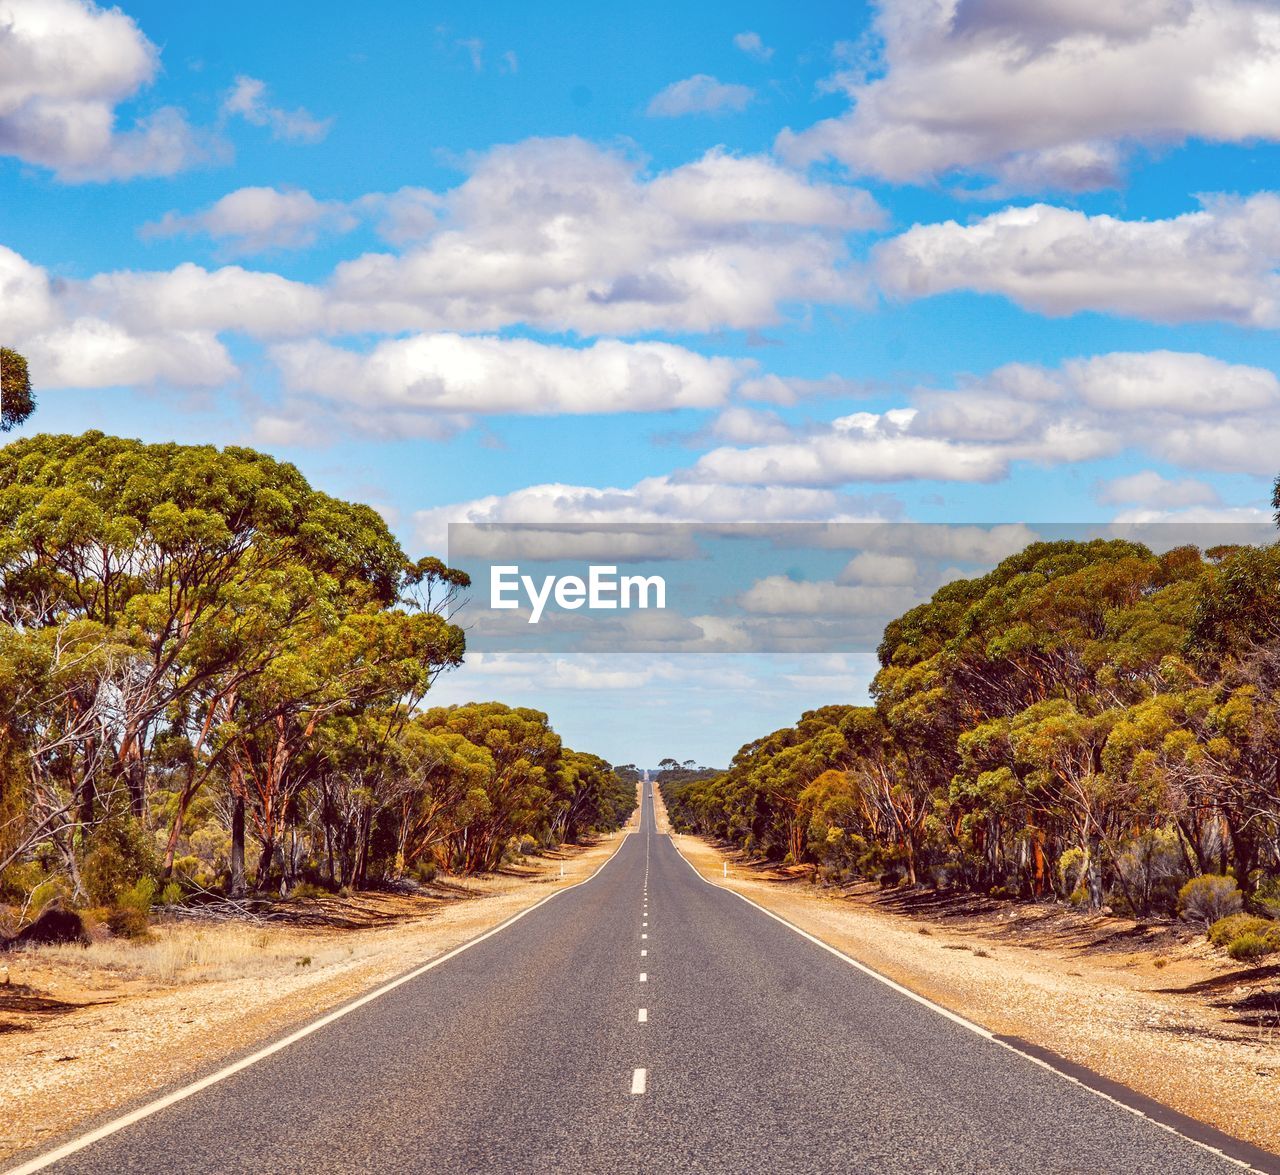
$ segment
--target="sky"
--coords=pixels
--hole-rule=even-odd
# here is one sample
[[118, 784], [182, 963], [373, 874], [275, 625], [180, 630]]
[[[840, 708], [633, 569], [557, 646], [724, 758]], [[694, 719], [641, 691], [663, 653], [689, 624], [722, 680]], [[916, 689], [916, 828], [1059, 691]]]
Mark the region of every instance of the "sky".
[[[412, 555], [444, 552], [448, 522], [739, 522], [1050, 523], [1266, 521], [1280, 457], [1280, 277], [1280, 8], [1244, 0], [881, 0], [880, 4], [452, 3], [139, 2], [104, 8], [84, 0], [0, 0], [0, 341], [28, 355], [41, 407], [22, 432], [100, 429], [150, 440], [251, 444], [297, 464], [320, 489], [377, 506]], [[727, 760], [737, 746], [821, 703], [863, 700], [874, 665], [866, 655], [785, 657], [478, 657], [436, 686], [438, 702], [494, 697], [546, 710], [567, 741], [618, 761]], [[937, 584], [895, 563], [904, 608]], [[884, 567], [851, 570], [884, 587]]]

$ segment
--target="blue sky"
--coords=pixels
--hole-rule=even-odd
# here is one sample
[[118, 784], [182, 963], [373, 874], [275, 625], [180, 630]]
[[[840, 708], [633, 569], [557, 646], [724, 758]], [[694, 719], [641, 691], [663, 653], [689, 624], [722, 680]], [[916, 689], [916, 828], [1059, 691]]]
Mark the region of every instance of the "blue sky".
[[[41, 407], [26, 431], [98, 428], [147, 438], [255, 444], [296, 463], [325, 490], [376, 503], [414, 554], [440, 548], [448, 521], [753, 521], [1069, 522], [1266, 519], [1271, 480], [1279, 469], [1280, 198], [1271, 193], [1280, 136], [1280, 14], [1254, 0], [1052, 0], [885, 0], [877, 5], [507, 3], [328, 5], [0, 0], [0, 340], [30, 355]], [[588, 660], [539, 665], [480, 658], [439, 688], [441, 701], [489, 695], [546, 708], [569, 741], [617, 759], [726, 758], [738, 744], [820, 702], [863, 697], [871, 665], [857, 658], [768, 662], [713, 657], [669, 667]], [[904, 583], [904, 605], [931, 585]]]

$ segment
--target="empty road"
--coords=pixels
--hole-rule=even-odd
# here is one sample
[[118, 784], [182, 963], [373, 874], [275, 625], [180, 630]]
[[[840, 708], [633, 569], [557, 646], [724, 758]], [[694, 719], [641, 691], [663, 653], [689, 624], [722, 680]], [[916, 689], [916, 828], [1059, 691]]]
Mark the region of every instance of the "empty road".
[[1158, 1172], [1162, 1175], [1239, 1171], [1241, 1166], [1131, 1113], [867, 975], [742, 900], [702, 880], [655, 828], [648, 784], [639, 829], [590, 881], [563, 893], [446, 962], [233, 1076], [86, 1146], [48, 1168], [60, 1172], [630, 1172], [1036, 1172]]

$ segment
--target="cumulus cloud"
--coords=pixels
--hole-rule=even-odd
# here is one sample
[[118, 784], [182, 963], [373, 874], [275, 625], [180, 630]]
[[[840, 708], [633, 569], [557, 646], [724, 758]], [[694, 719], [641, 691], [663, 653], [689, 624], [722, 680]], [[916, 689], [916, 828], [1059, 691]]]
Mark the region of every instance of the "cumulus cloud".
[[774, 412], [758, 410], [739, 405], [724, 409], [718, 416], [711, 426], [711, 435], [717, 439], [737, 444], [756, 444], [789, 439], [791, 435], [790, 427]]
[[880, 482], [921, 479], [990, 482], [1005, 476], [1009, 458], [997, 446], [956, 443], [944, 437], [924, 435], [913, 426], [917, 415], [914, 409], [894, 409], [884, 413], [858, 413], [834, 420], [827, 430], [804, 438], [743, 448], [721, 447], [703, 455], [686, 475], [692, 480], [738, 485], [832, 486], [859, 481]]
[[[810, 180], [764, 159], [713, 151], [686, 166], [645, 178], [637, 163], [577, 140], [534, 140], [481, 155], [464, 183], [444, 194], [413, 187], [340, 201], [272, 188], [241, 188], [194, 214], [171, 213], [145, 229], [146, 234], [209, 233], [231, 254], [306, 244], [319, 234], [367, 222], [402, 251], [369, 253], [338, 265], [327, 282], [309, 283], [235, 265], [210, 270], [189, 262], [160, 272], [122, 270], [61, 283], [60, 301], [72, 310], [118, 323], [135, 335], [177, 330], [240, 332], [262, 340], [369, 333], [494, 331], [515, 325], [589, 335], [627, 335], [657, 330], [706, 331], [729, 327], [752, 328], [776, 321], [795, 305], [811, 302], [850, 304], [863, 298], [866, 286], [849, 261], [846, 234], [880, 225], [884, 213], [864, 191]], [[770, 388], [773, 398], [792, 398], [804, 392], [797, 383]]]
[[740, 606], [749, 613], [791, 616], [861, 614], [870, 613], [889, 616], [925, 598], [906, 595], [898, 585], [887, 586], [858, 584], [841, 584], [828, 581], [795, 581], [785, 576], [764, 576], [739, 597]]
[[87, 0], [0, 0], [0, 153], [53, 170], [62, 179], [74, 181], [118, 179], [144, 175], [170, 175], [204, 157], [207, 149], [179, 109], [165, 107], [137, 120], [130, 129], [116, 126], [117, 108], [152, 81], [158, 69], [158, 52], [132, 19], [116, 8], [103, 9]]
[[236, 368], [225, 348], [212, 331], [196, 329], [134, 329], [96, 314], [76, 309], [55, 286], [46, 271], [0, 245], [0, 303], [5, 309], [6, 343], [17, 346], [29, 359], [34, 383], [43, 388], [111, 387], [128, 384], [162, 384], [185, 388], [205, 388], [220, 385], [234, 376]]
[[877, 247], [874, 265], [881, 288], [893, 297], [911, 299], [959, 290], [1003, 295], [1026, 309], [1057, 316], [1092, 310], [1169, 323], [1214, 319], [1254, 327], [1280, 327], [1280, 197], [1267, 191], [1243, 200], [1214, 196], [1199, 210], [1168, 219], [1131, 221], [1040, 204], [1003, 210], [964, 226], [954, 221], [914, 227]]
[[694, 114], [711, 114], [742, 111], [753, 100], [754, 92], [749, 86], [722, 82], [712, 75], [698, 74], [669, 85], [652, 98], [645, 112], [652, 117], [679, 117]]
[[761, 62], [768, 62], [773, 56], [775, 50], [765, 44], [759, 34], [753, 31], [743, 31], [732, 37], [735, 48]]
[[783, 132], [777, 147], [785, 157], [804, 162], [830, 156], [857, 172], [896, 182], [922, 182], [956, 172], [992, 176], [1003, 189], [1085, 191], [1115, 184], [1134, 145], [1179, 143], [1191, 137], [1218, 143], [1280, 138], [1280, 11], [1261, 0], [1144, 0], [1118, 5], [1111, 0], [879, 0], [875, 29], [883, 49], [872, 69], [847, 69], [829, 83], [847, 94], [853, 106], [847, 113], [800, 132]]
[[532, 140], [491, 150], [475, 160], [466, 182], [443, 195], [440, 228], [423, 242], [399, 254], [372, 253], [338, 265], [329, 287], [333, 313], [340, 329], [394, 331], [436, 329], [493, 330], [518, 321], [545, 330], [600, 334], [758, 327], [778, 321], [788, 303], [854, 303], [865, 295], [861, 279], [850, 266], [845, 235], [881, 225], [883, 213], [869, 195], [843, 186], [806, 179], [766, 159], [734, 156], [718, 149], [697, 161], [647, 179], [635, 161], [576, 139]]
[[319, 142], [326, 137], [332, 125], [333, 118], [318, 119], [301, 107], [291, 111], [269, 104], [267, 85], [263, 80], [240, 74], [224, 98], [221, 109], [224, 116], [240, 118], [254, 126], [270, 128], [273, 139], [307, 143]]
[[1212, 485], [1193, 479], [1168, 479], [1156, 471], [1148, 470], [1111, 480], [1099, 486], [1095, 495], [1100, 503], [1114, 505], [1137, 505], [1159, 507], [1165, 510], [1195, 506], [1216, 506], [1220, 504], [1219, 494]]
[[173, 330], [193, 330], [242, 333], [256, 338], [290, 336], [326, 329], [326, 303], [321, 289], [271, 273], [232, 266], [211, 270], [186, 262], [169, 271], [143, 272], [125, 270], [100, 274], [82, 282], [65, 282], [61, 299], [74, 310], [112, 319], [139, 333]]
[[542, 415], [652, 411], [715, 407], [725, 402], [743, 365], [735, 360], [707, 357], [669, 343], [602, 340], [582, 349], [522, 339], [435, 334], [381, 342], [369, 354], [361, 354], [316, 341], [279, 345], [269, 352], [288, 391], [313, 396], [334, 407], [358, 410], [351, 426], [379, 427], [384, 413], [510, 413]]
[[270, 187], [248, 187], [231, 192], [203, 211], [186, 216], [171, 212], [140, 230], [143, 236], [153, 238], [201, 234], [221, 241], [227, 251], [234, 254], [255, 253], [270, 249], [294, 249], [311, 246], [324, 231], [345, 232], [356, 226], [357, 219], [342, 202], [318, 201], [308, 192], [299, 190], [283, 191]]
[[595, 487], [555, 483], [534, 485], [502, 495], [494, 495], [420, 511], [415, 517], [417, 537], [426, 549], [439, 549], [446, 540], [448, 523], [611, 523], [624, 524], [678, 522], [738, 524], [746, 522], [853, 522], [896, 517], [902, 508], [889, 496], [862, 497], [828, 490], [778, 487], [741, 487], [680, 482], [665, 475], [643, 479], [629, 487]]
[[775, 428], [757, 442], [747, 437], [704, 454], [681, 478], [710, 484], [834, 487], [852, 483], [914, 480], [989, 482], [1005, 477], [1012, 463], [1022, 461], [1051, 466], [1108, 457], [1131, 448], [1187, 468], [1266, 475], [1274, 472], [1274, 455], [1280, 445], [1280, 382], [1271, 371], [1194, 353], [1159, 352], [1115, 353], [1068, 361], [1056, 369], [1014, 363], [948, 390], [919, 389], [910, 404], [880, 412], [858, 412], [781, 438]]

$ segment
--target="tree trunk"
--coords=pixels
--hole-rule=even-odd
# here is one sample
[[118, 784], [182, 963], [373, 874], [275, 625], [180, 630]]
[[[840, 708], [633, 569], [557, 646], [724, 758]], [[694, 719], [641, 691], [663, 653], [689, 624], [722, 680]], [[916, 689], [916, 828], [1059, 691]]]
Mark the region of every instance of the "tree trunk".
[[1090, 908], [1095, 911], [1101, 910], [1103, 903], [1102, 867], [1101, 854], [1101, 838], [1095, 833], [1090, 833], [1085, 847], [1086, 857], [1086, 883], [1088, 891]]
[[230, 894], [234, 897], [243, 896], [246, 892], [245, 869], [245, 802], [242, 796], [236, 794], [233, 798], [231, 829], [230, 872]]

